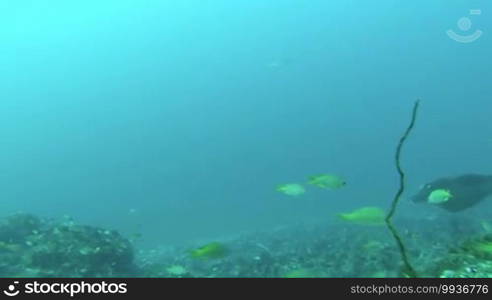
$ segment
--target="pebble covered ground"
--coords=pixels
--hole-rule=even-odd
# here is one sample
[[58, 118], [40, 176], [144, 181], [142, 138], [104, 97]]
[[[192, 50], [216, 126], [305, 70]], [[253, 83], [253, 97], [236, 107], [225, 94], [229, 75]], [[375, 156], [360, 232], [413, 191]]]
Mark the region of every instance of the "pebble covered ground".
[[[296, 224], [258, 232], [251, 232], [205, 241], [195, 241], [180, 245], [165, 245], [152, 249], [140, 249], [127, 238], [113, 230], [77, 224], [69, 218], [58, 220], [49, 220], [26, 214], [16, 214], [0, 220], [0, 273], [3, 277], [220, 277], [404, 277], [399, 251], [385, 226], [364, 226], [346, 223]], [[411, 262], [421, 277], [492, 277], [492, 234], [482, 227], [477, 220], [465, 219], [440, 220], [440, 226], [449, 230], [436, 230], [436, 220], [400, 220], [396, 223], [406, 244]], [[227, 250], [221, 256], [208, 259], [196, 259], [189, 252], [209, 242], [219, 243]]]

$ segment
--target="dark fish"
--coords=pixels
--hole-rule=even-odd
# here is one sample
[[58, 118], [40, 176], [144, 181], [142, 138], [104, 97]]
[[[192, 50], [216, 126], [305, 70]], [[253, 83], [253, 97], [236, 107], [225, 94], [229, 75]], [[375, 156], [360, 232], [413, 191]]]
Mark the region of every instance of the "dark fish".
[[436, 189], [442, 189], [449, 190], [453, 196], [449, 201], [434, 205], [451, 212], [456, 212], [464, 210], [477, 204], [489, 196], [492, 196], [492, 175], [467, 174], [456, 177], [449, 177], [437, 179], [423, 186], [417, 194], [412, 197], [412, 201], [416, 203], [424, 203], [428, 201], [429, 194]]

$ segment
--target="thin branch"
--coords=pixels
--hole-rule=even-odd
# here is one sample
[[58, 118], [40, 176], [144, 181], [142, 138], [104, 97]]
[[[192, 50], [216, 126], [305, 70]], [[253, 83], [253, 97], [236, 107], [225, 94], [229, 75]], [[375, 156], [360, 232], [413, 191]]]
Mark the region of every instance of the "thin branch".
[[401, 138], [397, 146], [395, 156], [395, 163], [397, 171], [399, 175], [399, 188], [393, 199], [390, 209], [385, 219], [386, 224], [388, 228], [393, 236], [396, 242], [399, 249], [402, 260], [405, 266], [405, 273], [410, 277], [418, 277], [415, 270], [409, 262], [407, 252], [402, 240], [397, 230], [392, 223], [392, 218], [396, 211], [397, 206], [403, 193], [405, 189], [405, 174], [401, 167], [400, 161], [401, 151], [404, 144], [407, 138], [411, 132], [414, 126], [418, 111], [420, 100], [416, 100], [413, 108], [411, 121], [405, 132]]

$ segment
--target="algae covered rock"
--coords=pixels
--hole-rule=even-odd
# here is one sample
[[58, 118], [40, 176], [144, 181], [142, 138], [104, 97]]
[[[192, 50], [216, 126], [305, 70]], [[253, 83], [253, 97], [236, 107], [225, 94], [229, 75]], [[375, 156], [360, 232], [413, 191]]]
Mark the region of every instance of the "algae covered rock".
[[102, 277], [109, 276], [113, 277], [135, 275], [136, 269], [133, 260], [133, 248], [130, 242], [116, 231], [90, 226], [78, 225], [70, 220], [57, 221], [46, 220], [27, 214], [18, 214], [7, 218], [0, 223], [0, 271], [3, 276], [9, 277], [13, 276], [46, 277]]

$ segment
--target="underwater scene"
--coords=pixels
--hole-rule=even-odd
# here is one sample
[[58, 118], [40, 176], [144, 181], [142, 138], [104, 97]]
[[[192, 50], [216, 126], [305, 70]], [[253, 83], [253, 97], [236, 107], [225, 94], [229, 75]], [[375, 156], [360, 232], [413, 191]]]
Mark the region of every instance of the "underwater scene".
[[360, 1], [285, 0], [281, 1], [171, 0], [44, 1], [0, 1], [0, 259], [0, 277], [152, 277], [169, 278], [274, 277], [278, 278], [321, 277], [492, 277], [492, 39], [492, 2], [483, 0], [457, 1]]

